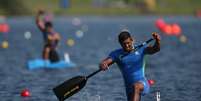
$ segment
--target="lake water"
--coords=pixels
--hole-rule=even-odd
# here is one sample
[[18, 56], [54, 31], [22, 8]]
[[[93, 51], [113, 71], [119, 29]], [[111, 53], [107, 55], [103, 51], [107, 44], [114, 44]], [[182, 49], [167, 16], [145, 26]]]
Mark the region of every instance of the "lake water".
[[[112, 16], [110, 17], [90, 16], [74, 17], [56, 16], [53, 23], [55, 30], [61, 34], [62, 38], [58, 49], [61, 58], [63, 58], [64, 53], [69, 53], [71, 61], [75, 62], [78, 65], [74, 68], [54, 69], [47, 69], [27, 70], [27, 61], [36, 58], [40, 58], [43, 45], [42, 35], [35, 25], [34, 17], [10, 17], [7, 21], [11, 28], [10, 32], [6, 34], [0, 34], [0, 41], [8, 40], [9, 44], [9, 48], [6, 49], [0, 48], [0, 93], [1, 101], [58, 101], [52, 90], [52, 88], [68, 79], [78, 75], [87, 75], [97, 70], [98, 68], [98, 63], [103, 59], [113, 50], [120, 47], [117, 40], [117, 36], [122, 29], [127, 28], [135, 38], [137, 43], [140, 43], [150, 38], [152, 32], [159, 32], [161, 36], [161, 51], [158, 53], [147, 58], [146, 72], [146, 76], [148, 79], [152, 79], [156, 81], [155, 85], [151, 88], [151, 92], [156, 90], [160, 90], [161, 96], [161, 101], [201, 101], [201, 55], [200, 51], [201, 49], [200, 45], [201, 41], [201, 19], [191, 16], [172, 16], [164, 17], [165, 21], [169, 23], [177, 23], [181, 25], [182, 30], [182, 34], [186, 36], [188, 42], [184, 43], [174, 36], [167, 36], [160, 32], [155, 26], [155, 20], [160, 17], [156, 16], [140, 16], [116, 17]], [[114, 65], [107, 71], [101, 72], [89, 79], [85, 87], [78, 93], [68, 99], [67, 101], [126, 101], [126, 96], [122, 76], [116, 64]], [[156, 101], [155, 92], [142, 97], [142, 101]], [[32, 96], [24, 98], [20, 96], [20, 92], [25, 88], [29, 89]], [[69, 39], [74, 39], [74, 46], [68, 46], [65, 42]], [[25, 32], [30, 32], [32, 36], [29, 40], [24, 37]], [[80, 30], [84, 30], [83, 35], [79, 32], [77, 37], [75, 33]], [[72, 21], [76, 21], [73, 26]]]

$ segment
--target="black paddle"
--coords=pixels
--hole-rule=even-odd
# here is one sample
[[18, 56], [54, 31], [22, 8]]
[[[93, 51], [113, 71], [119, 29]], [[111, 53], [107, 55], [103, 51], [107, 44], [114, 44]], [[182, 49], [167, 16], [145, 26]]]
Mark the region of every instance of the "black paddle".
[[[98, 70], [94, 72], [87, 76], [77, 76], [70, 79], [57, 86], [54, 88], [53, 89], [53, 90], [55, 94], [59, 100], [59, 101], [63, 101], [74, 94], [81, 90], [85, 85], [88, 79], [89, 78], [93, 76], [102, 70], [100, 69], [98, 69]], [[148, 43], [152, 41], [154, 39], [152, 38], [148, 40], [140, 45], [139, 44], [136, 48], [135, 46], [135, 49], [138, 49]]]
[[77, 76], [72, 78], [68, 80], [67, 80], [61, 84], [57, 86], [54, 88], [53, 89], [53, 90], [55, 94], [59, 100], [59, 101], [63, 101], [74, 94], [81, 90], [85, 85], [88, 79], [89, 78], [96, 74], [97, 73], [101, 71], [101, 69], [98, 70], [87, 76]]

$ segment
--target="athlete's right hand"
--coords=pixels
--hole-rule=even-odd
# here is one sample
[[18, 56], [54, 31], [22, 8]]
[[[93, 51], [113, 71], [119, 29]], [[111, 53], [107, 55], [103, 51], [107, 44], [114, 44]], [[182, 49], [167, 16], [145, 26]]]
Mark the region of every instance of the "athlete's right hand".
[[109, 66], [113, 64], [114, 63], [112, 59], [108, 57], [109, 58], [104, 59], [99, 65], [99, 67], [101, 70], [105, 70], [104, 71], [109, 69]]
[[103, 61], [99, 64], [99, 68], [104, 71], [108, 69], [109, 69], [109, 68], [108, 64], [104, 61]]

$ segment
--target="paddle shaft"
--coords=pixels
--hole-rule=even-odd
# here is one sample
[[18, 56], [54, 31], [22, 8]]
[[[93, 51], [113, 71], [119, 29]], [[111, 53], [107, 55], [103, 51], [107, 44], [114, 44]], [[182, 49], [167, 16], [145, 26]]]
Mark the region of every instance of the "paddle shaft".
[[100, 69], [99, 69], [94, 72], [88, 75], [86, 78], [87, 79], [93, 76], [102, 70]]
[[[155, 39], [151, 38], [150, 39], [144, 42], [136, 47], [134, 48], [136, 49], [140, 48], [146, 44], [152, 41], [153, 40]], [[87, 79], [93, 76], [101, 71], [101, 69], [99, 69], [94, 72], [88, 75], [86, 78]]]
[[155, 39], [151, 38], [150, 39], [144, 42], [136, 47], [134, 48], [136, 49], [140, 48], [146, 44], [147, 44], [153, 40]]

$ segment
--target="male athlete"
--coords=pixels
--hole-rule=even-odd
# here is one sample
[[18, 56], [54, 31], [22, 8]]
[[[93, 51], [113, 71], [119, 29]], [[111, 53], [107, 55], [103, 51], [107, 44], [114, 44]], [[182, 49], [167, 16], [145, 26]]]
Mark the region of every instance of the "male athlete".
[[50, 62], [55, 62], [59, 61], [59, 56], [56, 50], [58, 43], [60, 39], [60, 37], [59, 33], [58, 33], [53, 30], [53, 26], [51, 21], [45, 21], [44, 16], [45, 12], [41, 10], [40, 10], [37, 15], [36, 18], [36, 23], [38, 27], [43, 34], [44, 44], [43, 52], [42, 55], [43, 59], [48, 60], [52, 61]]
[[110, 67], [109, 66], [116, 62], [123, 76], [125, 85], [126, 86], [127, 100], [130, 101], [140, 101], [141, 97], [141, 95], [143, 95], [149, 92], [149, 85], [145, 76], [144, 71], [145, 67], [144, 62], [144, 56], [153, 54], [159, 51], [160, 51], [160, 37], [157, 33], [153, 33], [152, 35], [155, 40], [155, 42], [153, 46], [149, 46], [145, 45], [142, 47], [136, 50], [135, 51], [134, 44], [135, 41], [133, 37], [131, 37], [130, 33], [126, 31], [124, 31], [120, 33], [118, 37], [119, 42], [122, 48], [118, 49], [115, 50], [110, 53], [109, 56], [100, 63], [100, 67], [102, 70], [106, 70]]

